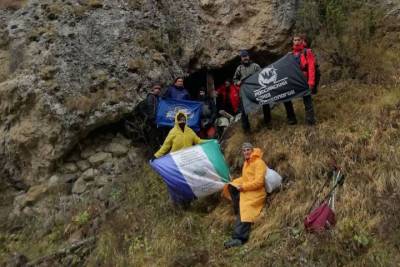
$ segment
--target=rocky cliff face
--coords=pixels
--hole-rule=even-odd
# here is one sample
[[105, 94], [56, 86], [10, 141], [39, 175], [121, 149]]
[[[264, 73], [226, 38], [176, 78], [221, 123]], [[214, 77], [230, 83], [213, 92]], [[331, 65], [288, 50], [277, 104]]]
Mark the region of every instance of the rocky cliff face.
[[187, 73], [203, 67], [217, 68], [236, 57], [239, 48], [279, 55], [284, 51], [293, 22], [296, 0], [233, 1], [223, 0], [158, 1], [152, 0], [27, 0], [1, 5], [0, 16], [0, 56], [2, 63], [0, 74], [0, 176], [22, 187], [46, 180], [58, 160], [62, 159], [77, 143], [98, 127], [117, 121], [132, 110], [153, 80], [168, 82], [176, 75]]

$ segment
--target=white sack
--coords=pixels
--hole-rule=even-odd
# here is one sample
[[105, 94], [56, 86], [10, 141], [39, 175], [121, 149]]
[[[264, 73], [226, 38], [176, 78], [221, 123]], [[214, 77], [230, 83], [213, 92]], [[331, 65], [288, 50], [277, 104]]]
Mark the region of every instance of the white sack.
[[281, 188], [280, 187], [282, 183], [282, 177], [275, 171], [269, 168], [267, 168], [267, 171], [265, 177], [265, 186], [267, 193], [271, 193], [279, 188]]

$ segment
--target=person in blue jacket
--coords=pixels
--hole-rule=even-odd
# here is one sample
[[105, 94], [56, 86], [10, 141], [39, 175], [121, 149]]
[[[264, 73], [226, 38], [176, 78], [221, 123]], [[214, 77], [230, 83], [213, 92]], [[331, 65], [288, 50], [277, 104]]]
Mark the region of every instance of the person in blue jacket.
[[184, 81], [182, 77], [177, 77], [174, 82], [174, 84], [168, 87], [163, 96], [163, 97], [168, 98], [179, 100], [190, 100], [190, 96], [188, 92], [184, 87]]

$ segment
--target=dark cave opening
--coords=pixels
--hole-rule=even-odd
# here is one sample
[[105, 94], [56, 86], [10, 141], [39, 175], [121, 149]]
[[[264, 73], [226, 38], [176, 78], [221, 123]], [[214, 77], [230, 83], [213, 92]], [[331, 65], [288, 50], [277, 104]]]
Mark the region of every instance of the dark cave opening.
[[[143, 146], [148, 148], [155, 147], [155, 144], [151, 144], [151, 135], [149, 135], [149, 126], [141, 114], [140, 115], [135, 108], [131, 113], [125, 115], [119, 120], [115, 122], [106, 124], [94, 129], [87, 135], [67, 154], [66, 159], [77, 149], [82, 149], [86, 145], [96, 140], [100, 141], [105, 139], [109, 139], [119, 134], [131, 140], [133, 144]], [[236, 69], [240, 63], [240, 57], [238, 56], [226, 62], [222, 67], [210, 69], [202, 68], [192, 73], [185, 77], [184, 82], [185, 87], [189, 92], [193, 100], [197, 99], [198, 93], [201, 88], [207, 89], [209, 95], [215, 96], [214, 90], [224, 83], [226, 81], [232, 81]], [[255, 62], [259, 64], [262, 68], [277, 60], [281, 56], [264, 51], [254, 52], [250, 51], [251, 59]], [[131, 127], [127, 127], [127, 123], [130, 123]]]
[[[221, 85], [226, 81], [232, 81], [236, 69], [240, 64], [240, 58], [241, 57], [237, 56], [227, 61], [222, 67], [218, 68], [202, 68], [192, 73], [185, 78], [184, 83], [185, 87], [189, 92], [193, 100], [197, 98], [199, 89], [202, 88], [208, 89], [208, 94], [211, 94], [213, 90]], [[250, 56], [252, 61], [258, 64], [263, 68], [272, 63], [278, 59], [282, 56], [265, 51], [250, 51]]]

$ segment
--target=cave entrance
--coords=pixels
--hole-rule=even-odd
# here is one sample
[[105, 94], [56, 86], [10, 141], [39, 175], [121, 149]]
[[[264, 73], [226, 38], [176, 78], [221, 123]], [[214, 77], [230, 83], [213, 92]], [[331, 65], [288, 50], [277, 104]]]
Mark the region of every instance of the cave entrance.
[[[232, 81], [236, 69], [240, 64], [240, 57], [238, 56], [228, 61], [220, 68], [214, 68], [210, 69], [204, 68], [193, 72], [185, 78], [184, 83], [185, 88], [188, 90], [192, 98], [193, 99], [197, 99], [200, 88], [206, 88], [209, 95], [215, 96], [214, 92], [216, 88], [224, 84], [225, 81]], [[255, 51], [250, 53], [251, 59], [262, 67], [262, 68], [270, 64], [278, 59], [280, 55], [273, 54], [267, 51]]]
[[215, 89], [222, 85], [226, 81], [232, 81], [233, 76], [235, 71], [237, 67], [240, 63], [240, 58], [238, 57], [230, 61], [220, 68], [216, 68], [212, 69], [203, 68], [190, 74], [190, 75], [185, 78], [184, 83], [185, 88], [188, 90], [193, 100], [197, 99], [199, 90], [202, 88], [206, 89], [209, 96], [215, 97]]
[[[120, 119], [113, 123], [109, 123], [92, 130], [90, 134], [89, 134], [79, 142], [78, 147], [84, 147], [86, 142], [91, 143], [96, 142], [100, 143], [121, 136], [132, 141], [133, 145], [143, 145], [147, 148], [155, 147], [157, 144], [152, 144], [154, 134], [150, 134], [149, 125], [143, 120], [143, 116], [134, 111], [132, 113], [123, 115]], [[238, 56], [226, 62], [221, 68], [202, 68], [193, 72], [185, 78], [184, 85], [191, 95], [192, 99], [197, 99], [198, 93], [201, 88], [203, 88], [207, 90], [209, 96], [213, 96], [216, 101], [215, 89], [224, 84], [225, 80], [232, 82], [233, 76], [237, 67], [240, 63], [240, 57]], [[251, 52], [251, 58], [262, 67], [267, 65], [278, 59], [279, 55], [274, 55], [267, 52]], [[163, 130], [163, 136], [166, 136], [168, 132], [168, 128], [159, 128]], [[127, 121], [132, 123], [132, 127], [127, 127]]]

